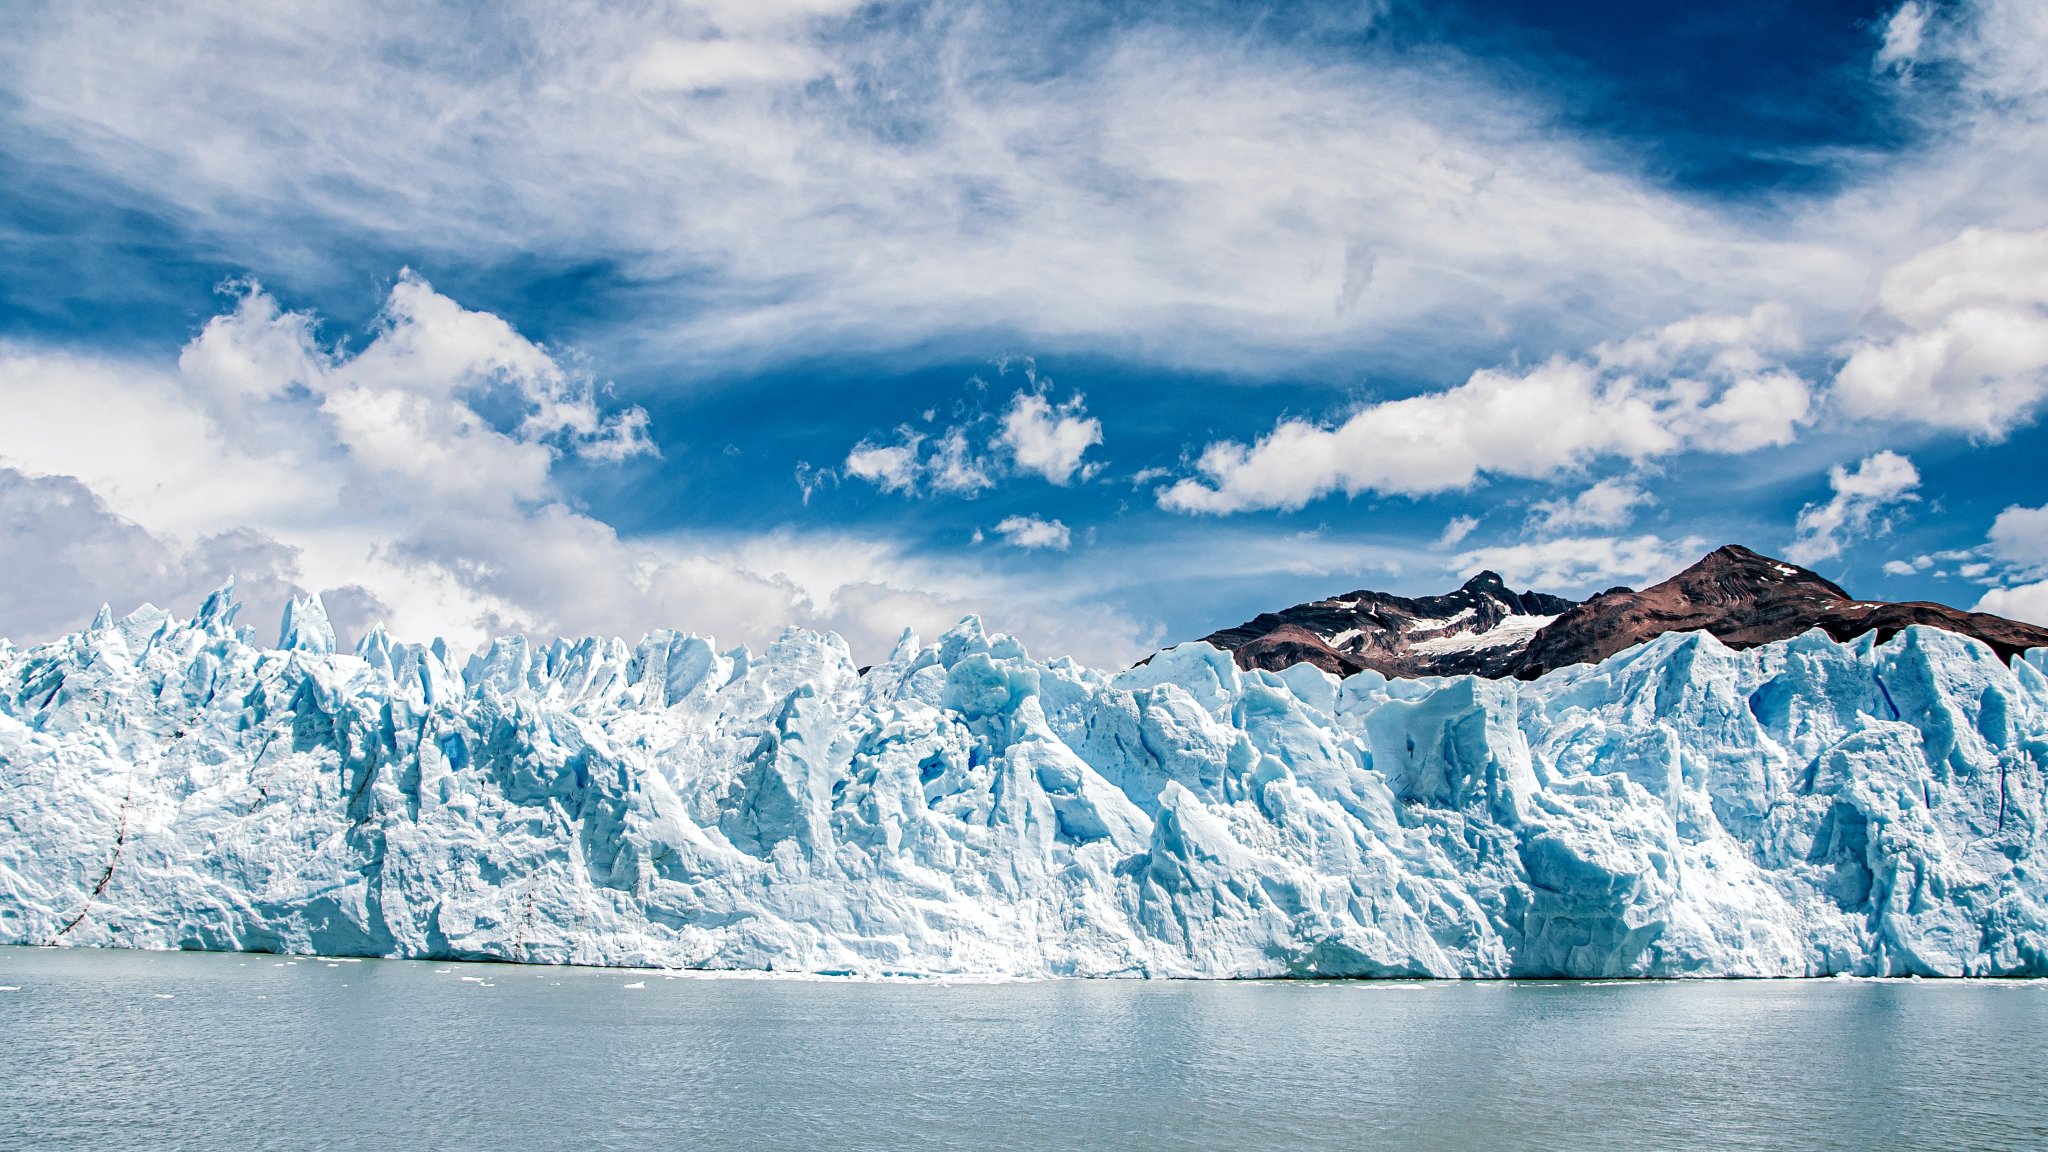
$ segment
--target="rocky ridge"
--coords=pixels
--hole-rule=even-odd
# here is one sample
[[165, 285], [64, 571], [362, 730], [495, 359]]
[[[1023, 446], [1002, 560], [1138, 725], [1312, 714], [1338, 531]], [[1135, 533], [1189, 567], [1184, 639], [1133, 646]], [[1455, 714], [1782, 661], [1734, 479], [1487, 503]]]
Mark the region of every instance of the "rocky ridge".
[[1364, 591], [1300, 605], [1204, 637], [1210, 644], [1231, 651], [1240, 668], [1278, 670], [1303, 662], [1344, 677], [1367, 668], [1391, 677], [1461, 675], [1531, 679], [1553, 669], [1596, 662], [1669, 632], [1707, 631], [1731, 648], [1742, 649], [1791, 638], [1817, 628], [1841, 642], [1872, 633], [1880, 643], [1911, 625], [1926, 625], [1980, 640], [2005, 660], [2031, 648], [2048, 646], [2048, 629], [1933, 603], [1862, 601], [1811, 570], [1728, 544], [1671, 578], [1641, 591], [1620, 586], [1581, 603], [1533, 592], [1512, 592], [1494, 572], [1481, 572], [1452, 594], [1412, 599]]
[[1540, 593], [1511, 591], [1498, 573], [1483, 571], [1449, 594], [1413, 598], [1360, 590], [1266, 614], [1202, 639], [1233, 654], [1241, 668], [1276, 670], [1304, 662], [1342, 677], [1368, 668], [1391, 677], [1469, 674], [1495, 677], [1511, 673], [1530, 637], [1577, 602]]

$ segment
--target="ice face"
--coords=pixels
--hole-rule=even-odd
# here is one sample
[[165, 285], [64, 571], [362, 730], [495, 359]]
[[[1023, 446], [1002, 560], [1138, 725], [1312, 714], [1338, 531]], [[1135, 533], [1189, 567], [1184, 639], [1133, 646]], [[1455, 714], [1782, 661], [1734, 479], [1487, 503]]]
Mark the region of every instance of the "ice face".
[[1678, 634], [1531, 682], [1243, 672], [1207, 644], [1183, 645], [1118, 676], [1030, 656], [972, 619], [925, 646], [910, 637], [863, 676], [839, 638], [793, 630], [758, 654], [664, 631], [625, 642], [503, 639], [466, 661], [374, 631], [342, 655], [317, 601], [293, 602], [277, 649], [254, 646], [225, 588], [188, 621], [150, 607], [47, 645], [0, 649], [0, 941], [841, 972], [1128, 975], [1620, 976], [2048, 974], [2048, 880], [2040, 871], [2048, 764], [2048, 652], [2005, 665], [1979, 643], [1928, 628], [1842, 646], [1818, 632], [1738, 654], [1704, 634]]

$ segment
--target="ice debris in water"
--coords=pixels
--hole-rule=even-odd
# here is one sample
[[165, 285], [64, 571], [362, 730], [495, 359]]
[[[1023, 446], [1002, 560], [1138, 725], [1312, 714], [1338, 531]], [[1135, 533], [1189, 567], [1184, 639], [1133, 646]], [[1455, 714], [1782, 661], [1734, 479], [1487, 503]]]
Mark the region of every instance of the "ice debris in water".
[[46, 645], [0, 649], [0, 941], [873, 975], [1583, 976], [2048, 974], [2048, 883], [2041, 865], [2048, 742], [2048, 652], [2005, 664], [1979, 643], [1928, 628], [1843, 646], [1817, 632], [1738, 654], [1703, 634], [1678, 634], [1531, 682], [1243, 672], [1213, 647], [1185, 644], [1121, 675], [1039, 660], [970, 619], [926, 646], [910, 638], [863, 676], [838, 637], [791, 630], [760, 654], [662, 630], [639, 641], [502, 639], [467, 661], [375, 631], [344, 655], [317, 600], [293, 601], [277, 648], [257, 647], [224, 589], [190, 621], [149, 606]]

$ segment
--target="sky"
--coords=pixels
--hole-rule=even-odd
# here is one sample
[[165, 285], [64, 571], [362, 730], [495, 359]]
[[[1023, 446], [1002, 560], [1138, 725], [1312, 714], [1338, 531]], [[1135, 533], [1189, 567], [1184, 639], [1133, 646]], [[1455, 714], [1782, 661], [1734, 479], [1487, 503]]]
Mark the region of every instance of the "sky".
[[1427, 595], [1491, 568], [1515, 585], [1571, 596], [1659, 581], [1725, 542], [1796, 560], [1868, 598], [1922, 599], [2048, 622], [2048, 10], [2035, 0], [1229, 3], [724, 1], [666, 4], [223, 3], [12, 4], [0, 46], [0, 635], [33, 644], [148, 602], [185, 614], [232, 574], [247, 624], [267, 640], [289, 596], [319, 593], [346, 644], [377, 622], [402, 639], [625, 635], [663, 626], [759, 647], [790, 625], [839, 631], [864, 663], [974, 613], [1041, 653], [1110, 668], [1265, 611], [1358, 588]]

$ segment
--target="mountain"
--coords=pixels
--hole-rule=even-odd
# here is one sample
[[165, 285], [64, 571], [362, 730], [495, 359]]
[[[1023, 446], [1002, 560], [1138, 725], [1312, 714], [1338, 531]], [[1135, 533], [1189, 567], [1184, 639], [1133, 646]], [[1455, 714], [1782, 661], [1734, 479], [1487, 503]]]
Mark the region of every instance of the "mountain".
[[1816, 631], [1738, 651], [1702, 632], [1676, 633], [1538, 679], [1334, 677], [1310, 666], [1245, 671], [1210, 644], [1186, 643], [1118, 675], [1041, 659], [971, 619], [925, 646], [909, 636], [863, 676], [838, 637], [793, 630], [759, 653], [665, 631], [626, 641], [501, 639], [473, 658], [372, 633], [341, 654], [317, 601], [295, 602], [277, 646], [257, 644], [224, 589], [188, 620], [151, 607], [27, 649], [0, 643], [0, 942], [897, 975], [1124, 976], [1551, 976], [2048, 975], [2048, 649], [2009, 662], [1966, 638], [1919, 625], [1843, 645]]
[[1304, 662], [1342, 676], [1367, 668], [1394, 677], [1467, 674], [1530, 679], [1552, 669], [1599, 661], [1668, 632], [1704, 630], [1736, 649], [1792, 638], [1815, 627], [1844, 642], [1869, 633], [1884, 641], [1910, 625], [1927, 625], [1983, 641], [2004, 659], [2048, 643], [2048, 629], [1937, 604], [1861, 601], [1812, 571], [1732, 545], [1718, 549], [1679, 574], [1643, 591], [1617, 587], [1581, 603], [1531, 592], [1512, 593], [1493, 572], [1483, 572], [1449, 595], [1410, 599], [1363, 591], [1289, 608], [1204, 637], [1209, 643], [1233, 652], [1239, 667], [1275, 670]]
[[1341, 677], [1367, 668], [1394, 677], [1466, 674], [1497, 676], [1511, 673], [1530, 637], [1577, 602], [1539, 593], [1510, 591], [1498, 574], [1486, 570], [1452, 593], [1413, 599], [1364, 590], [1261, 615], [1241, 625], [1202, 638], [1210, 644], [1232, 652], [1241, 668], [1275, 670], [1307, 662]]
[[1513, 673], [1529, 679], [1555, 667], [1594, 662], [1666, 632], [1704, 630], [1736, 649], [1782, 640], [1817, 627], [1842, 642], [1873, 633], [1881, 643], [1909, 625], [1928, 625], [1983, 641], [2006, 660], [2033, 647], [2048, 646], [2048, 629], [1932, 603], [1860, 601], [1816, 573], [1734, 545], [1722, 547], [1670, 579], [1642, 591], [1615, 588], [1565, 612], [1531, 639]]

